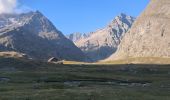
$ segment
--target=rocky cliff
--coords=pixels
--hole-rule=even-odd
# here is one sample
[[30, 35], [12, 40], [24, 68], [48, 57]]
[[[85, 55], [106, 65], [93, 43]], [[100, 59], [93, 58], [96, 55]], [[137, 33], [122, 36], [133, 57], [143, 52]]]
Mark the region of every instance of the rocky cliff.
[[170, 56], [170, 0], [151, 0], [150, 3], [142, 14], [138, 17], [136, 21], [133, 25], [129, 32], [125, 35], [121, 43], [117, 52], [107, 59], [108, 60], [122, 59], [133, 58], [139, 58], [143, 57], [148, 58], [152, 57], [159, 58], [169, 58]]
[[96, 32], [87, 33], [89, 34], [85, 36], [87, 37], [84, 37], [75, 42], [76, 45], [88, 56], [95, 61], [101, 60], [106, 58], [108, 57], [116, 51], [118, 46], [120, 43], [122, 38], [127, 31], [128, 31], [135, 19], [134, 17], [128, 16], [124, 14], [120, 14], [120, 15], [114, 18], [106, 27], [96, 31]]
[[83, 52], [78, 48], [75, 46], [73, 42], [68, 39], [58, 30], [55, 27], [43, 14], [38, 11], [34, 12], [32, 12], [20, 14], [1, 14], [0, 17], [0, 51], [13, 51], [23, 53], [34, 59], [41, 60], [46, 60], [51, 57], [56, 57], [61, 59], [79, 61], [86, 61], [87, 59]]

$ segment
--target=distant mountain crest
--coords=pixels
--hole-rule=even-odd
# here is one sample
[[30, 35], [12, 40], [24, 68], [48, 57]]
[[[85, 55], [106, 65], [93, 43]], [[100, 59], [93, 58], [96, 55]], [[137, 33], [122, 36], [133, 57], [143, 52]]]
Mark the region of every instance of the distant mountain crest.
[[55, 27], [43, 14], [38, 11], [34, 12], [30, 12], [21, 14], [4, 14], [0, 15], [0, 51], [13, 51], [23, 53], [34, 59], [45, 60], [49, 59], [47, 58], [55, 57], [67, 60], [83, 61], [87, 60], [87, 58], [82, 51], [78, 48], [69, 40], [58, 30]]
[[82, 33], [76, 32], [77, 33], [72, 33], [66, 36], [67, 38], [74, 42], [81, 40], [80, 39], [88, 37], [87, 35]]
[[117, 48], [120, 43], [122, 38], [124, 35], [129, 29], [132, 25], [135, 19], [134, 17], [128, 16], [127, 15], [122, 13], [113, 20], [104, 28], [96, 31], [97, 32], [93, 32], [83, 35], [85, 34], [78, 34], [76, 33], [69, 36], [67, 36], [72, 38], [68, 38], [71, 40], [87, 55], [95, 61], [104, 59], [106, 58], [115, 52]]

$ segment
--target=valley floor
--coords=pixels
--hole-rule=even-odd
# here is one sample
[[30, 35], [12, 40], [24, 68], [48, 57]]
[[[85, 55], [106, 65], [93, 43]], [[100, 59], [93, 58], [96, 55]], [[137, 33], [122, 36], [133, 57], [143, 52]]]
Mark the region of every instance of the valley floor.
[[41, 62], [28, 61], [20, 60], [9, 58], [8, 59], [0, 58], [0, 100], [170, 100], [170, 65], [77, 65], [61, 65], [49, 64]]

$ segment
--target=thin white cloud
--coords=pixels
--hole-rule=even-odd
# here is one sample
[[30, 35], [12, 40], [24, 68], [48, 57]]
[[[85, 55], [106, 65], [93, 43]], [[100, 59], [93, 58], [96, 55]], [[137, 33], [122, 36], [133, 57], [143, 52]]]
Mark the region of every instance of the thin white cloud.
[[20, 13], [32, 11], [34, 10], [29, 7], [24, 5], [19, 4], [19, 5], [15, 10], [16, 13]]
[[0, 0], [0, 14], [5, 13], [11, 13], [15, 12], [15, 10], [17, 7], [17, 0]]
[[31, 10], [32, 10], [32, 9], [26, 6], [19, 3], [18, 0], [0, 0], [0, 14], [5, 13], [18, 13], [27, 12]]

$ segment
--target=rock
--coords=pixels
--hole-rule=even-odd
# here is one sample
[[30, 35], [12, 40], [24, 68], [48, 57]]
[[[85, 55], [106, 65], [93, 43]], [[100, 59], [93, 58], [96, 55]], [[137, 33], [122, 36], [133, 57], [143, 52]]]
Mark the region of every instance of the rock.
[[88, 59], [82, 51], [74, 45], [74, 43], [68, 39], [58, 30], [55, 27], [43, 14], [38, 11], [34, 12], [30, 12], [21, 14], [1, 14], [0, 17], [0, 51], [4, 52], [9, 51], [14, 51], [23, 53], [35, 60], [42, 60], [47, 61], [49, 57], [60, 57], [61, 59], [77, 61], [87, 61]]
[[127, 32], [122, 41], [117, 52], [107, 59], [107, 61], [122, 59], [137, 58], [141, 58], [143, 57], [147, 59], [148, 58], [157, 58], [158, 60], [162, 58], [170, 58], [170, 0], [151, 0], [150, 3], [144, 12], [138, 17], [136, 21], [133, 25], [131, 29]]
[[84, 38], [86, 38], [90, 36], [87, 34], [85, 34], [77, 32], [75, 33], [73, 33], [66, 36], [67, 38], [74, 42], [76, 42]]
[[[97, 30], [96, 32], [92, 32], [87, 34], [87, 35], [80, 36], [81, 38], [75, 41], [75, 44], [89, 57], [94, 61], [96, 61], [104, 59], [108, 57], [116, 51], [124, 35], [128, 30], [131, 26], [135, 19], [134, 17], [128, 16], [124, 14], [121, 14], [118, 16], [108, 24], [105, 28]], [[76, 37], [76, 34], [75, 35]]]

